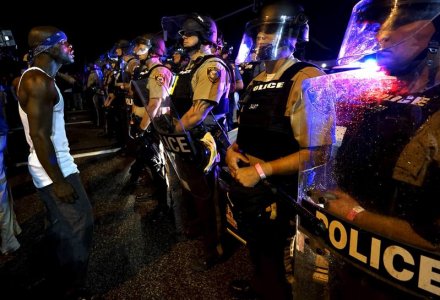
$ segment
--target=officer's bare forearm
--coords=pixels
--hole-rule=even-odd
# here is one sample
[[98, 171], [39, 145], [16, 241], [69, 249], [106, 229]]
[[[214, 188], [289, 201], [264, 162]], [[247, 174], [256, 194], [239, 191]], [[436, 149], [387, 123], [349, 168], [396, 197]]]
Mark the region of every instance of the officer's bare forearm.
[[185, 130], [191, 129], [203, 121], [203, 117], [199, 115], [193, 114], [189, 114], [187, 113], [181, 118], [180, 122], [177, 123], [175, 128], [176, 132], [182, 132]]
[[206, 117], [208, 113], [212, 110], [213, 106], [212, 101], [202, 100], [198, 100], [193, 102], [193, 104], [189, 110], [182, 116], [181, 121], [177, 124], [175, 128], [176, 132], [182, 132], [186, 129], [190, 129], [196, 126], [202, 122]]
[[422, 248], [427, 249], [434, 251], [439, 251], [439, 247], [434, 245], [416, 233], [409, 223], [406, 221], [393, 217], [381, 215], [368, 211], [364, 211], [357, 215], [354, 223], [362, 228], [369, 229], [374, 232], [378, 232], [388, 237], [397, 237], [403, 242], [418, 246]]
[[147, 114], [144, 115], [140, 125], [141, 129], [145, 130], [149, 125], [151, 122], [151, 118], [153, 118], [156, 116], [157, 112], [160, 107], [162, 99], [158, 98], [150, 98], [148, 103], [145, 107]]
[[310, 155], [310, 150], [304, 149], [297, 152], [281, 158], [275, 160], [269, 161], [264, 161], [256, 157], [248, 155], [251, 166], [259, 162], [266, 176], [279, 175], [287, 175], [297, 173], [299, 170], [301, 161], [307, 161], [307, 159]]

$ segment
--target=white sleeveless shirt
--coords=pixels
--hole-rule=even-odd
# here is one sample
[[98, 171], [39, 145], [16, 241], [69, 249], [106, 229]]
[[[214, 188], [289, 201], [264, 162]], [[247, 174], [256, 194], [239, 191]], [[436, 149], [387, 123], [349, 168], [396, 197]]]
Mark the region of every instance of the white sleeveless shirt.
[[[52, 126], [52, 131], [51, 138], [56, 154], [58, 164], [65, 178], [66, 177], [71, 174], [79, 172], [72, 156], [71, 155], [65, 129], [64, 112], [64, 102], [63, 97], [58, 87], [55, 82], [55, 86], [59, 96], [59, 102], [53, 107]], [[33, 179], [34, 185], [38, 188], [44, 187], [53, 183], [38, 159], [32, 140], [29, 134], [29, 124], [27, 115], [19, 104], [19, 113], [23, 126], [27, 142], [30, 147], [30, 153], [28, 157], [28, 169]], [[19, 90], [21, 81], [25, 73], [30, 70], [38, 70], [50, 77], [48, 74], [38, 67], [31, 67], [25, 71], [20, 79], [17, 91]]]

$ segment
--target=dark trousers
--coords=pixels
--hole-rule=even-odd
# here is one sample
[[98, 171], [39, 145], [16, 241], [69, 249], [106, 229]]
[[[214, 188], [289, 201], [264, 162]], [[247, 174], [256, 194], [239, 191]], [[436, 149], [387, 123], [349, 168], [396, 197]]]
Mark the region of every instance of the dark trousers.
[[197, 223], [203, 238], [205, 256], [209, 257], [213, 255], [221, 254], [218, 251], [221, 246], [220, 241], [222, 229], [217, 184], [217, 178], [218, 172], [216, 168], [207, 174], [204, 174], [202, 170], [193, 162], [180, 159], [177, 157], [175, 161], [179, 178], [183, 187], [189, 191], [191, 195], [197, 217]]
[[66, 179], [73, 187], [78, 195], [78, 197], [73, 204], [62, 202], [55, 198], [52, 184], [43, 188], [38, 189], [38, 195], [45, 205], [47, 213], [47, 234], [48, 250], [51, 261], [49, 267], [50, 277], [58, 284], [53, 288], [59, 288], [61, 291], [73, 288], [79, 288], [84, 286], [86, 279], [88, 262], [92, 243], [93, 225], [93, 217], [91, 205], [78, 173], [66, 176]]
[[260, 224], [255, 228], [258, 232], [256, 240], [248, 241], [248, 247], [251, 259], [253, 263], [255, 270], [253, 282], [256, 291], [261, 295], [262, 299], [292, 299], [292, 292], [291, 287], [286, 278], [286, 272], [284, 256], [284, 251], [290, 230], [289, 229], [288, 220], [266, 220], [268, 221]]

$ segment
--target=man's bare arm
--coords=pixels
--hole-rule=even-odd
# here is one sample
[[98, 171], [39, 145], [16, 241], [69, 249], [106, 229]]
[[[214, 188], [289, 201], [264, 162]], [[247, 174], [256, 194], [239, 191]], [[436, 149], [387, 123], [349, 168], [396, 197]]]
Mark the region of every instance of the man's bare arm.
[[213, 108], [214, 106], [214, 102], [205, 100], [194, 100], [193, 104], [189, 110], [181, 117], [181, 122], [178, 122], [176, 126], [176, 132], [182, 132], [187, 129], [190, 129], [196, 126], [202, 122]]
[[29, 133], [33, 143], [37, 156], [45, 171], [52, 180], [54, 184], [54, 189], [55, 193], [60, 200], [66, 202], [73, 202], [76, 197], [76, 194], [71, 185], [67, 183], [59, 167], [55, 151], [51, 138], [52, 130], [53, 107], [56, 103], [58, 99], [58, 95], [53, 81], [44, 74], [32, 74], [22, 81], [22, 85], [23, 93], [20, 89], [20, 104], [27, 115], [29, 124]]

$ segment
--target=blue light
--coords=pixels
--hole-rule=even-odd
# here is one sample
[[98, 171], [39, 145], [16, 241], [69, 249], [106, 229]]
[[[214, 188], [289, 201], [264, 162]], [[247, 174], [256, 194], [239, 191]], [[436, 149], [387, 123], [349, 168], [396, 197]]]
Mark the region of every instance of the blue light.
[[365, 69], [374, 70], [378, 70], [379, 68], [378, 64], [377, 63], [376, 59], [370, 58], [368, 58], [368, 59], [361, 63], [361, 68]]

